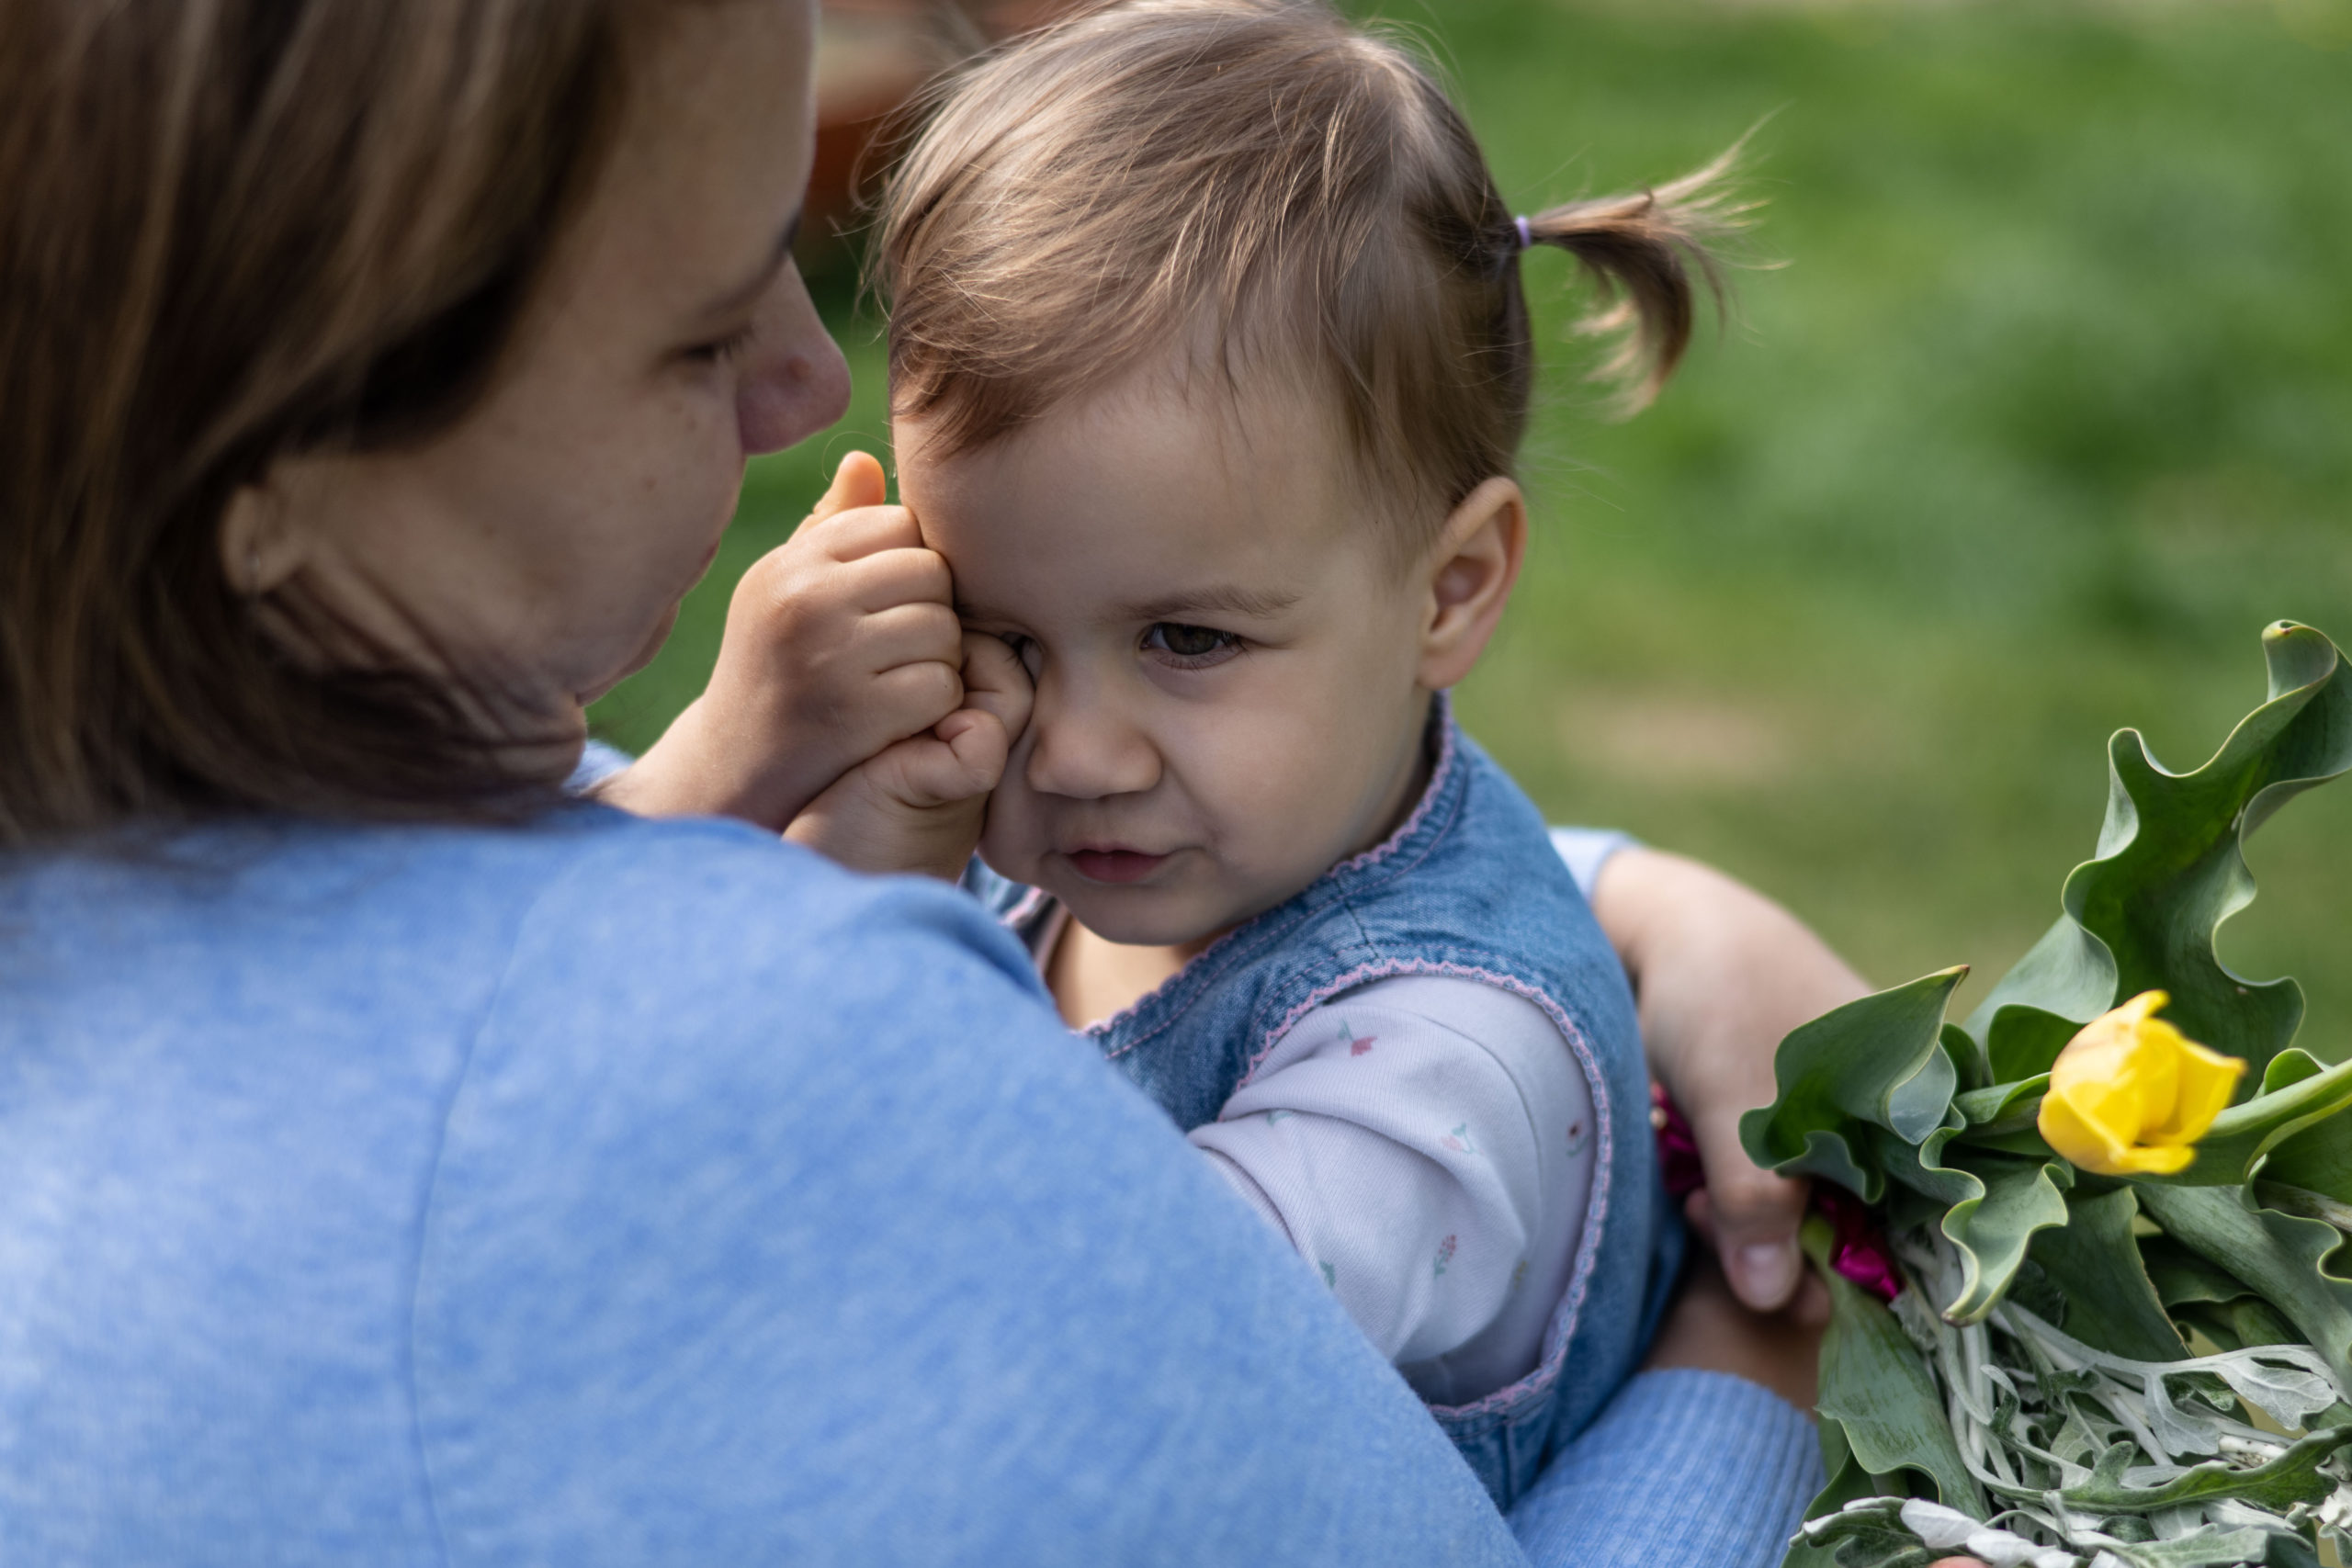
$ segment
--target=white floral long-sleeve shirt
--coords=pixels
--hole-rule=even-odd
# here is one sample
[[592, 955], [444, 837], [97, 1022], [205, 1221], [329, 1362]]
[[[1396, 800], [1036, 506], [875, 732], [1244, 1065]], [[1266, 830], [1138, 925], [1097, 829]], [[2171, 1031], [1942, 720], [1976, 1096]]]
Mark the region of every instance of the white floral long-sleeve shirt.
[[1422, 1398], [1440, 1404], [1468, 1404], [1534, 1370], [1547, 1323], [1566, 1287], [1581, 1232], [1594, 1171], [1593, 1106], [1586, 1078], [1560, 1032], [1538, 1005], [1489, 984], [1444, 976], [1407, 976], [1374, 982], [1326, 1003], [1299, 1021], [1212, 1122], [1188, 1134], [1253, 1209], [1282, 1232]]

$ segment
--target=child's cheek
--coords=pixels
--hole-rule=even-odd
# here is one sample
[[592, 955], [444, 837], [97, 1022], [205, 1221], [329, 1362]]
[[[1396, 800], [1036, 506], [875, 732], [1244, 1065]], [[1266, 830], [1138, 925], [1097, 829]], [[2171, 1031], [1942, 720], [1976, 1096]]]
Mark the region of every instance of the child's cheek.
[[990, 800], [989, 813], [978, 852], [984, 863], [999, 874], [1028, 886], [1036, 886], [1042, 870], [1043, 840], [1035, 818], [1034, 796], [1010, 773]]

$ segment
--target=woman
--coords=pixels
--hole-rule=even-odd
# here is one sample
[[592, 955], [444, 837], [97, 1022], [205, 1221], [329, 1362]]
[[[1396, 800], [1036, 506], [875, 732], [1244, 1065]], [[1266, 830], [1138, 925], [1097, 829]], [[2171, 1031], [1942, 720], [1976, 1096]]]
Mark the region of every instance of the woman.
[[[645, 819], [563, 799], [588, 702], [644, 660], [717, 548], [747, 455], [792, 444], [838, 416], [845, 375], [787, 261], [809, 150], [810, 0], [20, 1], [0, 17], [0, 1553], [11, 1561], [1516, 1562], [1522, 1551], [1408, 1393], [1160, 1120], [1057, 1028], [1002, 938], [946, 889], [851, 878], [746, 825]], [[1537, 1557], [1769, 1559], [1806, 1485], [1804, 1420], [1753, 1382], [1687, 1371], [1641, 1378], [1516, 1521]], [[1724, 971], [1789, 928], [1696, 871], [1653, 857], [1603, 882], [1603, 911], [1644, 976], [1668, 1071], [1714, 1083], [1720, 1228], [1750, 1297], [1785, 1297], [1792, 1194], [1720, 1154], [1761, 1058], [1722, 1070]], [[718, 723], [681, 727], [625, 796], [645, 807], [808, 797], [755, 700]], [[1750, 1318], [1702, 1283], [1669, 1324], [1661, 1359], [1806, 1386], [1809, 1331]], [[756, 594], [739, 606], [724, 676], [752, 693], [774, 636]], [[1851, 986], [1832, 960], [1816, 954], [1766, 1022], [1804, 1015]]]

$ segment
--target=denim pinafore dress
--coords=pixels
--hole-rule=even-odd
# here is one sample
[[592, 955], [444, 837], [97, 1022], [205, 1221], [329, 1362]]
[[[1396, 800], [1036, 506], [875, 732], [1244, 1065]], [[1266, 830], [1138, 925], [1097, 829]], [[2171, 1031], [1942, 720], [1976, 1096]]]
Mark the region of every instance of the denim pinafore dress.
[[[1442, 701], [1432, 713], [1433, 775], [1412, 814], [1387, 841], [1335, 867], [1298, 895], [1234, 929], [1135, 1006], [1082, 1032], [1185, 1131], [1211, 1122], [1292, 1027], [1329, 998], [1379, 979], [1406, 975], [1451, 976], [1491, 984], [1535, 1001], [1555, 1021], [1586, 1077], [1596, 1111], [1596, 1163], [1581, 1241], [1533, 1372], [1470, 1405], [1430, 1407], [1500, 1507], [1509, 1508], [1550, 1457], [1589, 1424], [1635, 1368], [1680, 1258], [1681, 1235], [1660, 1180], [1648, 1116], [1648, 1084], [1625, 976], [1530, 800], [1456, 726]], [[1035, 949], [1054, 911], [1047, 895], [1001, 878], [976, 862], [965, 884]]]

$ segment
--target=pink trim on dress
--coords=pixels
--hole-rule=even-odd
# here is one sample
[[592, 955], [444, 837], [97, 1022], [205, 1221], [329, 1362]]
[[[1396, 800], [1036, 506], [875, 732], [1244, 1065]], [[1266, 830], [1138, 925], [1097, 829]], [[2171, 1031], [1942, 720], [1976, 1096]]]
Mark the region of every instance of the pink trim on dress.
[[1469, 979], [1497, 987], [1535, 1003], [1552, 1020], [1577, 1060], [1591, 1089], [1596, 1119], [1595, 1173], [1570, 1281], [1545, 1332], [1543, 1357], [1537, 1368], [1525, 1377], [1465, 1406], [1430, 1406], [1438, 1419], [1465, 1419], [1503, 1410], [1525, 1397], [1540, 1394], [1557, 1380], [1594, 1269], [1608, 1213], [1613, 1146], [1613, 1121], [1606, 1081], [1587, 1039], [1551, 996], [1514, 977], [1475, 966], [1442, 962], [1399, 959], [1363, 965], [1342, 976], [1297, 1004], [1268, 1032], [1236, 1089], [1246, 1086], [1277, 1045], [1303, 1019], [1335, 996], [1379, 979], [1406, 975], [1430, 975]]
[[1326, 876], [1367, 869], [1386, 858], [1419, 829], [1455, 763], [1456, 734], [1451, 711], [1450, 693], [1441, 692], [1435, 694], [1436, 716], [1441, 734], [1441, 748], [1428, 785], [1406, 822], [1380, 844], [1334, 867]]

